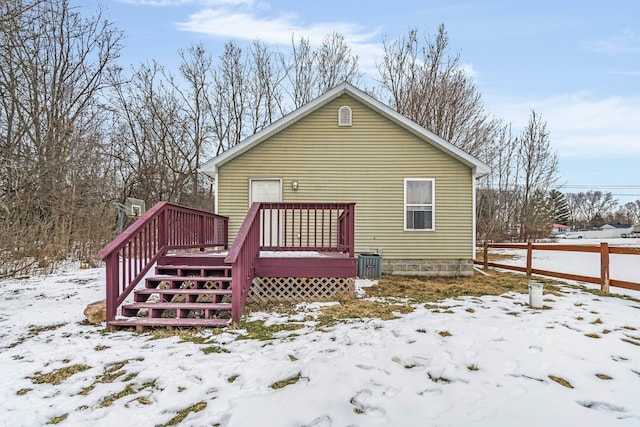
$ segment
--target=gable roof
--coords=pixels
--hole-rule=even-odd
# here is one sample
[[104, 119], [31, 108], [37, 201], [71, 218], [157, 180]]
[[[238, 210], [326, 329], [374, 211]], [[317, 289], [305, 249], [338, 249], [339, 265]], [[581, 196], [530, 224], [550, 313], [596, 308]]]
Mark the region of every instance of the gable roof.
[[347, 94], [398, 125], [471, 168], [474, 176], [479, 177], [489, 174], [491, 170], [489, 166], [425, 128], [417, 124], [349, 83], [345, 82], [337, 86], [305, 105], [284, 116], [243, 141], [203, 164], [200, 171], [214, 178], [218, 168], [264, 141], [342, 95]]

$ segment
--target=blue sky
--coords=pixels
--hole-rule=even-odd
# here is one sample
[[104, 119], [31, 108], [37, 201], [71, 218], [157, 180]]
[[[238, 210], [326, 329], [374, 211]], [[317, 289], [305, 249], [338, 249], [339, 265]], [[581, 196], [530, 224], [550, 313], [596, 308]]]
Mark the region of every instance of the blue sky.
[[[629, 186], [625, 188], [600, 188], [615, 194], [623, 202], [640, 198], [640, 5], [638, 0], [584, 1], [542, 0], [527, 2], [504, 0], [343, 1], [227, 0], [112, 0], [105, 3], [107, 17], [126, 33], [121, 65], [135, 64], [151, 58], [171, 67], [178, 63], [177, 50], [201, 41], [216, 57], [231, 38], [241, 44], [258, 38], [271, 44], [288, 46], [292, 33], [309, 38], [313, 45], [333, 30], [341, 32], [360, 59], [361, 68], [374, 77], [375, 63], [379, 60], [383, 37], [392, 40], [414, 27], [432, 35], [440, 23], [444, 23], [449, 35], [451, 48], [460, 53], [461, 61], [474, 78], [490, 113], [521, 129], [533, 108], [547, 121], [552, 143], [560, 157], [561, 183], [572, 185]], [[93, 6], [91, 1], [76, 0], [74, 4]], [[572, 193], [589, 189], [568, 188]]]

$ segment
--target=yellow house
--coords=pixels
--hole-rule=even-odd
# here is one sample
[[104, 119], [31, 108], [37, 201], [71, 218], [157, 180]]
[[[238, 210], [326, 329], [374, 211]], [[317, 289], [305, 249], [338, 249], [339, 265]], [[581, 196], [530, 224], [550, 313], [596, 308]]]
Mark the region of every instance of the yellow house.
[[215, 212], [229, 218], [229, 241], [233, 241], [250, 207], [253, 202], [355, 202], [355, 253], [381, 253], [383, 273], [430, 276], [472, 275], [475, 240], [475, 197], [476, 179], [491, 172], [487, 165], [407, 118], [348, 83], [343, 83], [204, 164], [200, 170], [215, 180]]

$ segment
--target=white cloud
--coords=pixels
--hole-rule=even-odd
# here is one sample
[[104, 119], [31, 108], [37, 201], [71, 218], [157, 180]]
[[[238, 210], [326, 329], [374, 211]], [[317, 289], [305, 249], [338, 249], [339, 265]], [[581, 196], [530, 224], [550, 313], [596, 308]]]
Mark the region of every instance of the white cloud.
[[[261, 13], [257, 13], [257, 9], [266, 9], [268, 5], [261, 3], [251, 8], [252, 2], [234, 4], [230, 1], [220, 7], [208, 7], [190, 15], [188, 20], [177, 24], [178, 29], [216, 37], [249, 41], [257, 39], [271, 44], [284, 45], [290, 45], [292, 34], [296, 38], [303, 37], [308, 38], [312, 46], [319, 46], [327, 35], [337, 32], [344, 36], [353, 53], [359, 56], [361, 69], [366, 72], [375, 71], [375, 61], [382, 56], [382, 43], [373, 40], [378, 36], [378, 30], [368, 30], [359, 25], [347, 22], [322, 22], [303, 25], [297, 15], [291, 13], [276, 15], [269, 17]], [[241, 5], [246, 7], [232, 7]]]
[[615, 96], [603, 98], [598, 98], [588, 93], [577, 93], [573, 94], [562, 94], [539, 100], [501, 106], [499, 109], [507, 113], [501, 116], [514, 124], [514, 129], [521, 129], [527, 122], [531, 109], [540, 114], [547, 124], [553, 146], [556, 147], [561, 156], [582, 157], [640, 157], [640, 99]]
[[477, 71], [474, 69], [473, 64], [465, 63], [466, 64], [462, 64], [461, 68], [467, 76], [468, 76], [474, 79], [477, 79], [478, 75]]
[[119, 0], [120, 2], [130, 4], [148, 6], [168, 7], [173, 6], [180, 6], [192, 4], [199, 5], [210, 6], [233, 5], [249, 5], [254, 4], [254, 0]]
[[631, 31], [624, 31], [622, 34], [603, 39], [591, 41], [584, 44], [585, 49], [593, 52], [607, 54], [621, 54], [640, 53], [640, 37], [635, 33]]

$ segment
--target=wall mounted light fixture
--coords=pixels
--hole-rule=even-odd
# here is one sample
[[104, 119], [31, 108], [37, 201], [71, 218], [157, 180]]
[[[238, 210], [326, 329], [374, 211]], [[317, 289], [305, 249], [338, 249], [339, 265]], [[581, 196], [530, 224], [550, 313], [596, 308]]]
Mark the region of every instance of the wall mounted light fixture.
[[298, 181], [292, 181], [291, 186], [293, 190], [297, 190], [298, 188]]

